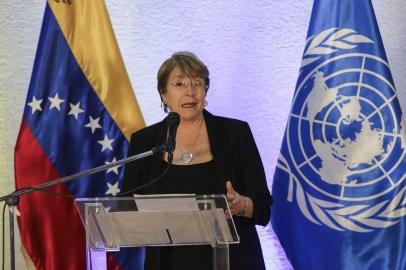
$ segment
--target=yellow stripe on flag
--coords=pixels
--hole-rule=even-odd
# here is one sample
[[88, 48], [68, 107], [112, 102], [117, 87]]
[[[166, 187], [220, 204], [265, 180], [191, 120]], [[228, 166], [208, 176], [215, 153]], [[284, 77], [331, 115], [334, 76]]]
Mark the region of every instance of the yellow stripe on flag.
[[70, 4], [60, 1], [48, 0], [48, 3], [52, 10], [76, 60], [99, 98], [103, 103], [109, 113], [128, 140], [133, 132], [145, 126], [143, 118], [128, 77], [112, 28], [111, 22], [105, 5], [103, 0], [78, 0], [70, 1]]

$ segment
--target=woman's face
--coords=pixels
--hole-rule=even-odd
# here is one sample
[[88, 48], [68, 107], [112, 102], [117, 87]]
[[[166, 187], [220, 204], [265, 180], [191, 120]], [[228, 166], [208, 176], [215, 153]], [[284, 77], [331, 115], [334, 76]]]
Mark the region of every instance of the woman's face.
[[204, 79], [199, 77], [188, 77], [179, 67], [175, 67], [170, 74], [168, 80], [165, 93], [161, 94], [164, 103], [168, 105], [170, 111], [179, 113], [181, 120], [195, 120], [202, 116], [202, 112], [204, 107], [206, 92], [204, 81]]

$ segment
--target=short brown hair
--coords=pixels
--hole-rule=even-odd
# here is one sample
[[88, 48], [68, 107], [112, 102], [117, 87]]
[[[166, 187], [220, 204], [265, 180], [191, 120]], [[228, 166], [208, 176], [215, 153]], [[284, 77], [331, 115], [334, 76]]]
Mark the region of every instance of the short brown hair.
[[168, 81], [169, 76], [172, 71], [178, 66], [187, 76], [194, 77], [199, 77], [204, 79], [206, 88], [206, 93], [209, 87], [209, 72], [207, 66], [194, 54], [190, 52], [186, 51], [181, 51], [175, 53], [168, 59], [162, 64], [158, 71], [157, 78], [157, 88], [159, 93], [162, 94], [166, 92], [166, 88]]

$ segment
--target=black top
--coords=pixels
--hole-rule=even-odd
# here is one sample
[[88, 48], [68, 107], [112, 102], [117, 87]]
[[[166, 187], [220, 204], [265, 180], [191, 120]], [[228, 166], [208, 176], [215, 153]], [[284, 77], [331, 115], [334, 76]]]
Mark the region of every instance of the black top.
[[[159, 194], [173, 193], [182, 194], [212, 194], [215, 172], [214, 162], [213, 160], [204, 163], [189, 165], [172, 165], [164, 177], [159, 180], [157, 189]], [[201, 270], [205, 270], [212, 269], [212, 263], [211, 248], [208, 244], [204, 246], [190, 246], [168, 247], [157, 247], [147, 248], [147, 254], [145, 264], [145, 269], [159, 269], [158, 264], [162, 266], [161, 269], [170, 270]], [[168, 164], [164, 161], [162, 161], [165, 167]]]
[[[205, 119], [214, 166], [214, 177], [212, 194], [226, 194], [226, 182], [231, 181], [235, 190], [242, 195], [250, 197], [253, 202], [254, 209], [252, 218], [239, 217], [233, 216], [237, 231], [240, 237], [240, 244], [230, 245], [230, 270], [245, 269], [254, 269], [258, 270], [265, 269], [261, 248], [255, 225], [267, 225], [270, 218], [270, 207], [272, 203], [272, 198], [268, 189], [262, 162], [252, 134], [249, 125], [245, 122], [239, 120], [215, 116], [204, 110], [203, 114]], [[162, 161], [162, 154], [150, 157], [127, 164], [123, 181], [122, 192], [130, 190], [156, 178], [164, 171], [165, 165]], [[165, 120], [143, 129], [133, 134], [131, 138], [128, 155], [134, 155], [149, 150], [155, 146], [161, 145], [166, 141], [167, 127]], [[137, 192], [141, 194], [159, 194], [159, 184], [153, 184]], [[161, 269], [166, 269], [164, 264]]]
[[[169, 169], [167, 173], [157, 182], [157, 194], [170, 194], [174, 193], [181, 194], [194, 194], [199, 195], [208, 194], [212, 194], [214, 187], [215, 169], [213, 160], [199, 164], [185, 165], [178, 165], [172, 164]], [[163, 160], [162, 161], [164, 167], [167, 167], [167, 162]]]

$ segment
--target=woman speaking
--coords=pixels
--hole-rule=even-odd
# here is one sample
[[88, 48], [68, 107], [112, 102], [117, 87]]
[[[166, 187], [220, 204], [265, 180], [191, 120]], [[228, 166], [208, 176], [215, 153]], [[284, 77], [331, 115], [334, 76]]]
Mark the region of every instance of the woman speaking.
[[[261, 159], [249, 126], [246, 122], [214, 115], [205, 110], [207, 103], [205, 98], [210, 85], [209, 72], [205, 64], [193, 54], [189, 52], [177, 52], [164, 62], [157, 73], [158, 89], [165, 112], [177, 112], [180, 117], [180, 123], [176, 133], [176, 146], [171, 167], [159, 181], [142, 189], [138, 194], [168, 194], [172, 193], [199, 194], [226, 194], [240, 240], [240, 244], [230, 245], [230, 270], [245, 269], [265, 269], [261, 248], [255, 225], [265, 225], [269, 222], [272, 199], [268, 189]], [[205, 269], [212, 269], [211, 246], [150, 247], [146, 249], [145, 269]], [[142, 185], [162, 174], [168, 164], [168, 155], [165, 153], [127, 164], [121, 193]], [[165, 142], [168, 135], [166, 120], [140, 130], [132, 135], [128, 152], [129, 156], [146, 151]]]

